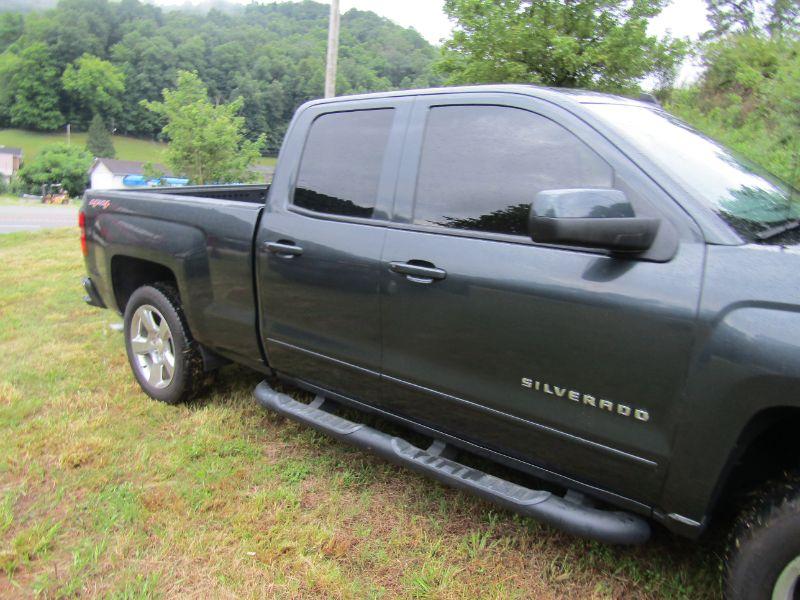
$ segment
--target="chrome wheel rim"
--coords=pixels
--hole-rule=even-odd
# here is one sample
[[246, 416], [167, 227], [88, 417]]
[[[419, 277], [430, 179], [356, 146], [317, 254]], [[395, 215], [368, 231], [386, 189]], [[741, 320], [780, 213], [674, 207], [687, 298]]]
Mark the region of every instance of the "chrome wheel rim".
[[772, 600], [794, 600], [800, 590], [798, 587], [798, 582], [800, 579], [800, 555], [786, 566], [779, 576], [774, 587], [772, 595]]
[[131, 319], [130, 334], [130, 343], [135, 365], [140, 375], [150, 385], [158, 389], [162, 389], [168, 386], [173, 378], [175, 367], [175, 348], [172, 333], [163, 315], [154, 307], [150, 305], [142, 305], [136, 309]]

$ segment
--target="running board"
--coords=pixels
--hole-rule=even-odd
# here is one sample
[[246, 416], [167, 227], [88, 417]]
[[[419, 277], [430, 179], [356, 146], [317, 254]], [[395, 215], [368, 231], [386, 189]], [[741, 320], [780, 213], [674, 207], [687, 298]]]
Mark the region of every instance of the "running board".
[[256, 399], [263, 407], [310, 426], [320, 431], [371, 451], [395, 463], [432, 477], [446, 484], [468, 491], [517, 513], [537, 519], [563, 531], [609, 544], [642, 544], [650, 537], [650, 527], [644, 519], [629, 513], [597, 509], [590, 505], [582, 494], [570, 491], [563, 497], [547, 491], [530, 489], [461, 464], [448, 458], [449, 445], [437, 440], [427, 449], [420, 449], [400, 437], [391, 436], [366, 425], [345, 419], [326, 410], [332, 404], [320, 395], [312, 404], [304, 404], [272, 389], [266, 382], [261, 382], [255, 390]]

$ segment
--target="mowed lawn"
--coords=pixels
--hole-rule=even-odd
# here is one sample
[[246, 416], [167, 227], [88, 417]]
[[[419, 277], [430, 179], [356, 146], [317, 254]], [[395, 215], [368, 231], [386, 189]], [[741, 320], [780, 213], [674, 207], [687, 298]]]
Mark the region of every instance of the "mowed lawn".
[[[35, 132], [17, 129], [2, 129], [0, 133], [0, 145], [23, 148], [24, 154], [24, 159], [32, 159], [44, 146], [55, 143], [67, 143], [66, 132], [50, 133]], [[118, 159], [157, 162], [163, 159], [165, 144], [148, 140], [115, 135], [113, 141]], [[85, 146], [87, 134], [83, 132], [73, 132], [71, 136], [71, 143], [81, 146]]]
[[652, 543], [640, 548], [613, 548], [565, 535], [402, 469], [258, 408], [251, 396], [260, 376], [236, 367], [225, 367], [205, 399], [191, 406], [170, 407], [150, 400], [136, 387], [126, 362], [122, 337], [108, 326], [120, 319], [113, 313], [84, 306], [79, 281], [83, 272], [77, 230], [0, 235], [0, 465], [0, 597], [42, 597], [351, 598], [702, 598], [719, 596], [719, 565], [715, 546], [687, 543], [658, 530]]
[[[23, 149], [25, 159], [33, 159], [44, 146], [54, 143], [66, 143], [66, 132], [48, 133], [36, 132], [17, 129], [0, 129], [0, 146], [19, 147]], [[112, 136], [117, 159], [157, 163], [164, 160], [166, 144], [150, 140], [116, 135]], [[83, 132], [72, 132], [70, 143], [85, 146], [87, 134]], [[269, 166], [274, 165], [277, 160], [273, 157], [262, 157], [257, 160], [257, 164]]]

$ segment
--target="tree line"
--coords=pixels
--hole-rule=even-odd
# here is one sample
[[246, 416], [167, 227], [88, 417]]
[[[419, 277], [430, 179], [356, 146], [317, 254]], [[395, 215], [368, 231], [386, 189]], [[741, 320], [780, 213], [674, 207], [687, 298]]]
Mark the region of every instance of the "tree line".
[[[706, 0], [709, 28], [697, 43], [648, 33], [648, 24], [670, 1], [662, 0], [445, 0], [444, 9], [455, 25], [453, 34], [438, 51], [412, 29], [404, 29], [370, 12], [350, 11], [343, 16], [337, 91], [342, 94], [449, 84], [516, 82], [591, 89], [636, 96], [647, 81], [667, 108], [796, 186], [800, 185], [800, 7], [796, 0]], [[191, 176], [197, 181], [241, 172], [235, 153], [276, 152], [295, 107], [323, 92], [328, 6], [311, 2], [239, 6], [202, 12], [181, 10], [165, 11], [137, 0], [60, 0], [53, 10], [0, 14], [0, 125], [50, 130], [69, 122], [83, 129], [94, 119], [95, 138], [102, 137], [98, 115], [119, 132], [147, 137], [161, 135], [171, 142], [170, 157], [192, 154], [195, 163], [205, 152], [191, 134], [201, 114], [210, 125], [218, 118], [232, 135], [226, 167]], [[679, 67], [691, 55], [705, 66], [699, 80], [677, 89], [674, 83]], [[191, 119], [181, 116], [182, 105], [194, 111]], [[188, 104], [174, 101], [178, 97], [192, 98]], [[174, 122], [192, 124], [180, 131]]]
[[[264, 151], [276, 153], [294, 109], [305, 100], [322, 96], [329, 7], [313, 2], [234, 6], [206, 11], [166, 10], [135, 0], [60, 0], [53, 9], [31, 12], [7, 12], [0, 14], [0, 125], [39, 130], [55, 130], [69, 123], [84, 131], [97, 113], [118, 133], [144, 137], [157, 137], [165, 123], [160, 115], [147, 109], [141, 101], [159, 101], [164, 89], [174, 87], [179, 70], [198, 73], [215, 104], [231, 103], [241, 96], [246, 135], [254, 140], [265, 135]], [[343, 15], [337, 90], [341, 94], [402, 88], [424, 87], [441, 83], [441, 78], [430, 68], [438, 52], [413, 29], [405, 29], [370, 12], [352, 10]]]

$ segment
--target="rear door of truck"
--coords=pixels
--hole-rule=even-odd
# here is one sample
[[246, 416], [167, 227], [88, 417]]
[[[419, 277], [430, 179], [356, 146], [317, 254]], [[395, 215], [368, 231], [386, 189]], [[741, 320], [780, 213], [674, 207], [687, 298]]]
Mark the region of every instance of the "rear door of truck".
[[413, 101], [406, 97], [315, 104], [300, 110], [289, 130], [256, 239], [256, 276], [261, 319], [260, 330], [270, 366], [280, 373], [347, 396], [369, 402], [378, 402], [381, 349], [379, 297], [380, 259], [390, 212], [405, 126]]

